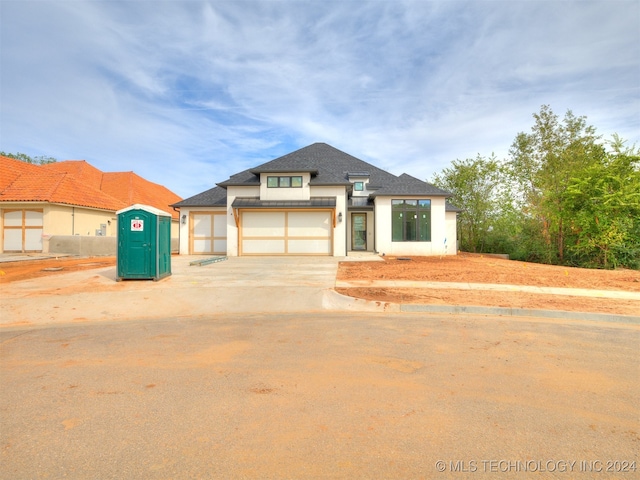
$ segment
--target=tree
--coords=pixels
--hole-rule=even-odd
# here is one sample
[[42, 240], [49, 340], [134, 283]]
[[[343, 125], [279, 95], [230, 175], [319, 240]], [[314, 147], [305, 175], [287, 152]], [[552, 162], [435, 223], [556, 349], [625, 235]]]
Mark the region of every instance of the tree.
[[6, 153], [0, 150], [0, 155], [22, 161], [27, 163], [39, 165], [47, 164], [57, 162], [56, 158], [49, 156], [38, 156], [32, 157], [23, 153], [19, 152], [15, 154], [11, 153]]
[[435, 174], [431, 182], [444, 189], [449, 190], [453, 195], [450, 201], [462, 210], [458, 218], [458, 226], [461, 244], [461, 248], [466, 251], [483, 251], [494, 220], [497, 216], [498, 208], [495, 192], [499, 189], [500, 175], [500, 167], [498, 162], [492, 155], [488, 160], [479, 155], [474, 159], [458, 160], [452, 161], [452, 168], [445, 168], [440, 175]]
[[564, 193], [563, 201], [570, 219], [572, 242], [568, 249], [571, 254], [575, 255], [577, 263], [592, 267], [607, 268], [622, 266], [633, 268], [640, 268], [640, 157], [634, 148], [622, 150], [623, 142], [614, 135], [614, 151], [603, 158], [601, 162], [591, 165], [575, 174], [570, 180]]
[[534, 114], [535, 123], [530, 133], [519, 133], [511, 146], [508, 165], [516, 199], [523, 214], [524, 227], [527, 232], [530, 243], [532, 259], [549, 263], [563, 263], [566, 251], [566, 225], [568, 213], [565, 204], [566, 198], [565, 194], [569, 180], [584, 169], [601, 161], [605, 153], [604, 148], [597, 143], [598, 139], [594, 127], [587, 125], [585, 117], [576, 117], [569, 109], [561, 123], [549, 106], [543, 105], [539, 113]]

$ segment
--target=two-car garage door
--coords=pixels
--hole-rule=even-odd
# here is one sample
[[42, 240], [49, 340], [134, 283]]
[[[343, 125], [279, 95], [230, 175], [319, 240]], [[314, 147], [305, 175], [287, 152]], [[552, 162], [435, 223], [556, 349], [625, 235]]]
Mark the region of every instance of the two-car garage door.
[[287, 210], [260, 211], [240, 210], [240, 255], [333, 255], [333, 210], [315, 210], [311, 211]]

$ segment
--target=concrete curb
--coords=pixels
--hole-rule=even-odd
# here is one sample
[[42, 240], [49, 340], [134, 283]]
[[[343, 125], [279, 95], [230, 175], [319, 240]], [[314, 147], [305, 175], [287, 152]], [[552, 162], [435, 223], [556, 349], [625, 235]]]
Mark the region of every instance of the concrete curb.
[[417, 313], [485, 315], [519, 317], [551, 318], [600, 322], [608, 322], [634, 324], [640, 324], [640, 316], [633, 316], [584, 312], [549, 310], [526, 309], [507, 307], [461, 306], [439, 305], [405, 304], [397, 304], [386, 302], [365, 300], [343, 295], [333, 290], [327, 290], [323, 299], [324, 308], [330, 310], [342, 310], [388, 312]]

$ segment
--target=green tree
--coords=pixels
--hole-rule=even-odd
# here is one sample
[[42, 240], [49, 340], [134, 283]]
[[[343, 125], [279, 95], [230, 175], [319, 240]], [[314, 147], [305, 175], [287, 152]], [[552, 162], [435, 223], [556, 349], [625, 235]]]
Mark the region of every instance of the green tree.
[[434, 175], [431, 183], [450, 191], [453, 195], [450, 202], [463, 210], [458, 216], [458, 228], [462, 250], [476, 252], [485, 250], [486, 244], [492, 228], [492, 224], [497, 216], [499, 208], [496, 199], [496, 194], [499, 190], [500, 176], [500, 164], [493, 156], [487, 159], [479, 155], [474, 159], [458, 160], [452, 161], [452, 168], [446, 168], [439, 174]]
[[6, 153], [0, 150], [0, 155], [22, 161], [27, 163], [39, 165], [47, 164], [57, 162], [56, 158], [49, 156], [38, 156], [32, 157], [26, 154], [19, 152], [15, 154], [11, 153]]
[[623, 266], [630, 268], [640, 268], [640, 157], [635, 149], [622, 149], [623, 143], [615, 135], [612, 144], [614, 151], [603, 158], [601, 162], [591, 165], [576, 173], [569, 181], [563, 199], [570, 221], [572, 241], [568, 249], [575, 257], [576, 263], [591, 267], [612, 268]]
[[568, 214], [565, 204], [568, 181], [584, 169], [600, 161], [605, 154], [604, 148], [597, 143], [598, 139], [593, 126], [586, 125], [586, 117], [576, 117], [569, 109], [561, 122], [548, 105], [543, 105], [539, 113], [534, 114], [535, 123], [530, 133], [519, 133], [511, 146], [508, 167], [517, 205], [523, 216], [522, 230], [525, 234], [530, 252], [531, 259], [548, 263], [563, 263], [566, 251], [566, 225]]

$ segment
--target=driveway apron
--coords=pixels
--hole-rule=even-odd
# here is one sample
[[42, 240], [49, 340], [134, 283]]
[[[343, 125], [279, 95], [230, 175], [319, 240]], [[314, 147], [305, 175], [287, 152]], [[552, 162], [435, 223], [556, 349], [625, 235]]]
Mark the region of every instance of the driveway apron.
[[50, 323], [181, 317], [233, 313], [311, 312], [323, 310], [323, 300], [334, 287], [340, 257], [231, 257], [223, 261], [200, 266], [189, 264], [204, 257], [178, 256], [172, 258], [172, 275], [158, 282], [146, 280], [115, 281], [115, 268], [76, 272], [4, 284], [0, 296], [0, 324], [5, 326]]

